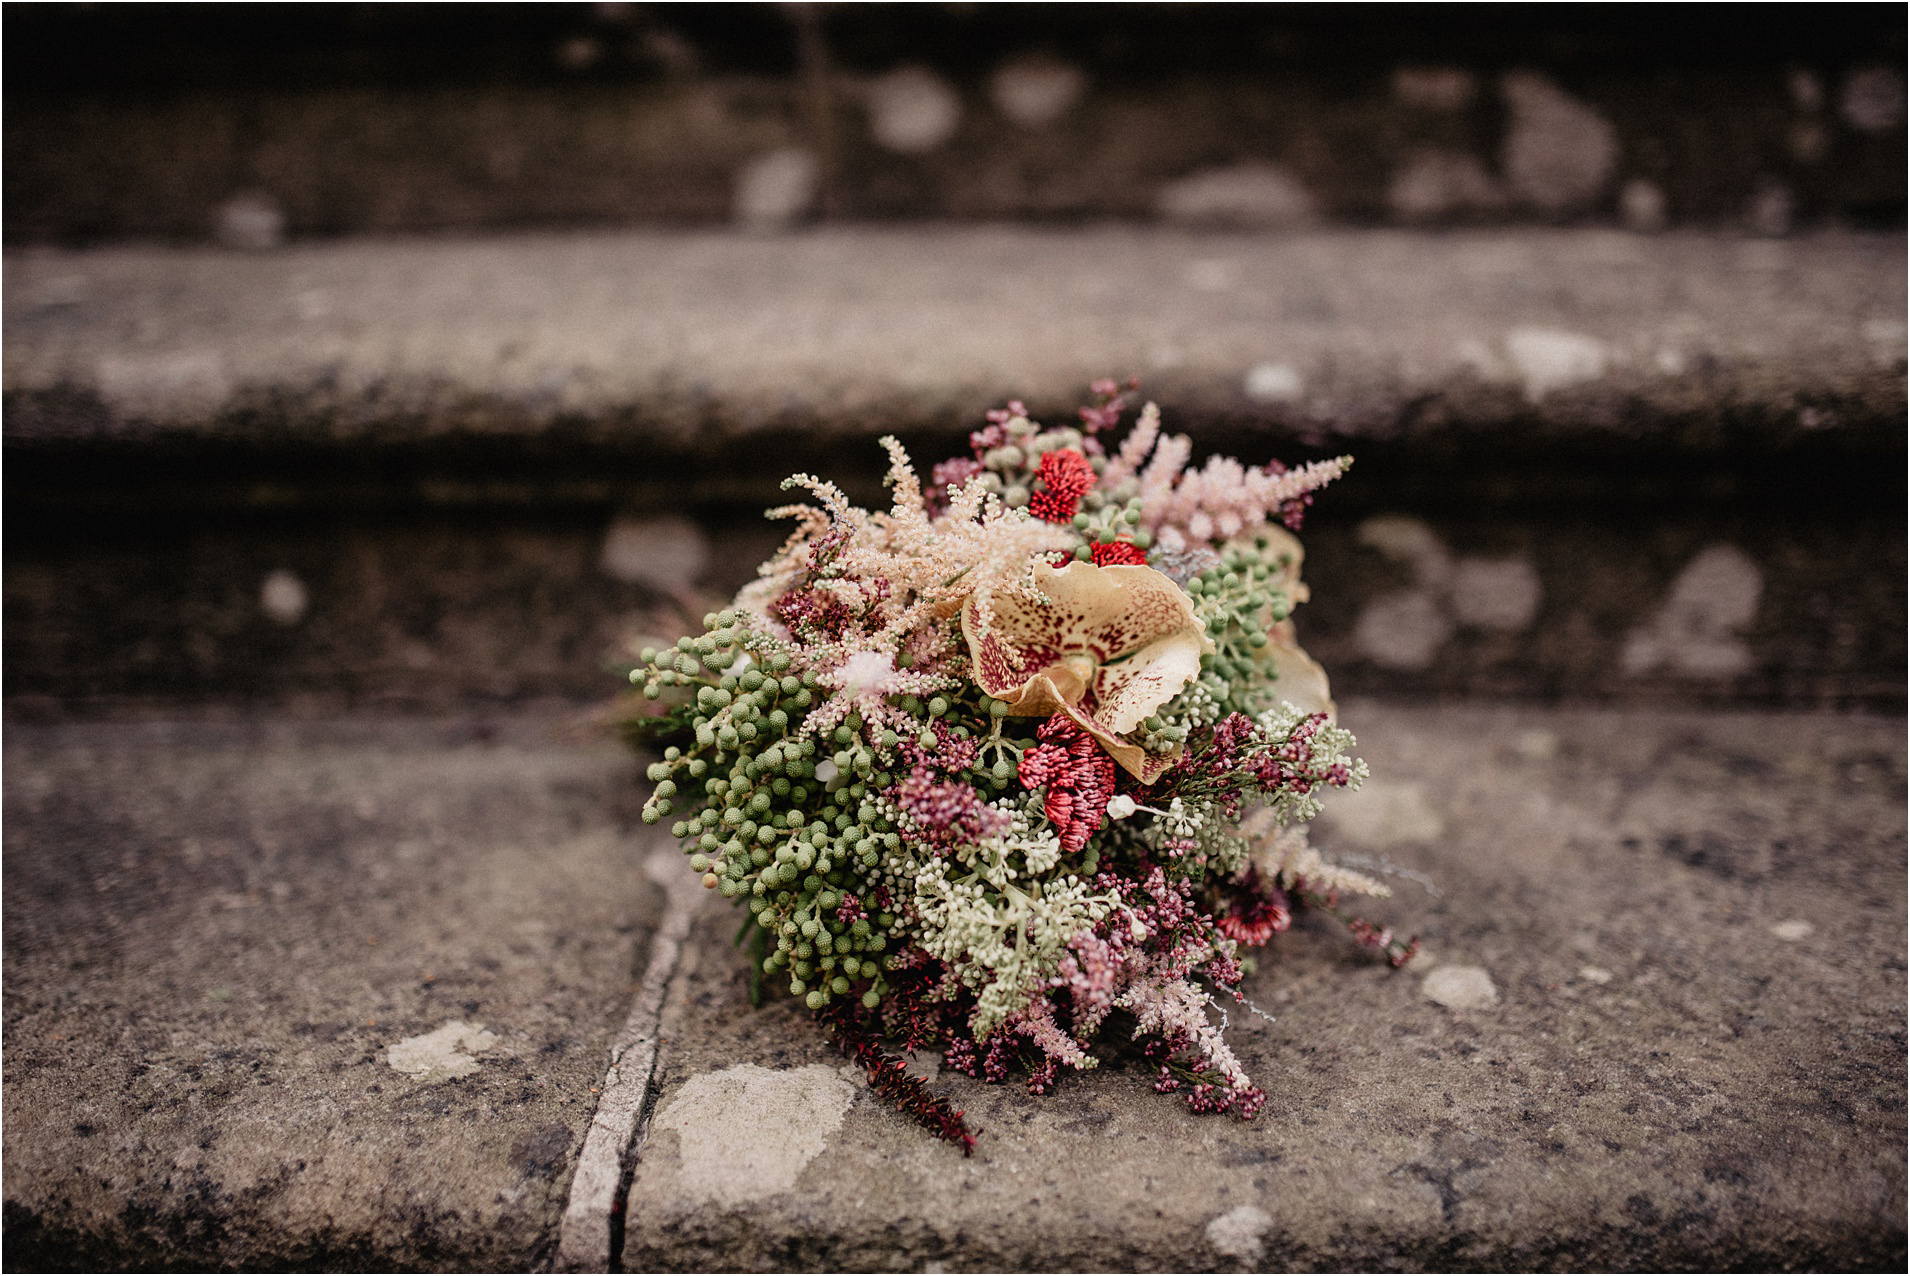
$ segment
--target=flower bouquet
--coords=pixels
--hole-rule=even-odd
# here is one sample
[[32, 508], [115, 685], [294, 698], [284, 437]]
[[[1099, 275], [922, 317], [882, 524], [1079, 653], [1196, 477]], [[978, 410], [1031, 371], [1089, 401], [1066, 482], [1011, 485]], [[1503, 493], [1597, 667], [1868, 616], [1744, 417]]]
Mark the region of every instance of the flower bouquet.
[[1047, 1092], [1064, 1069], [1094, 1068], [1097, 1037], [1117, 1029], [1142, 1043], [1161, 1091], [1183, 1091], [1194, 1109], [1252, 1117], [1264, 1101], [1221, 1032], [1251, 958], [1302, 906], [1327, 910], [1398, 965], [1414, 946], [1339, 910], [1343, 893], [1386, 894], [1381, 882], [1330, 862], [1309, 846], [1305, 830], [1327, 788], [1356, 786], [1367, 773], [1335, 719], [1325, 674], [1296, 644], [1289, 612], [1307, 598], [1296, 531], [1314, 492], [1347, 470], [1351, 458], [1253, 469], [1219, 456], [1192, 470], [1188, 438], [1165, 434], [1150, 402], [1117, 447], [1111, 443], [1135, 386], [1100, 381], [1078, 424], [1044, 429], [1013, 401], [970, 436], [971, 454], [936, 465], [926, 491], [900, 443], [886, 438], [893, 508], [875, 514], [853, 506], [834, 485], [801, 473], [785, 482], [815, 499], [769, 512], [797, 523], [786, 544], [701, 634], [644, 654], [629, 676], [647, 702], [627, 720], [632, 739], [661, 751], [644, 820], [669, 821], [706, 886], [743, 905], [754, 1000], [771, 987], [803, 999], [885, 1097], [967, 1151], [973, 1133], [891, 1050], [939, 1050], [946, 1065], [992, 1082], [1025, 1073], [1032, 1092]]

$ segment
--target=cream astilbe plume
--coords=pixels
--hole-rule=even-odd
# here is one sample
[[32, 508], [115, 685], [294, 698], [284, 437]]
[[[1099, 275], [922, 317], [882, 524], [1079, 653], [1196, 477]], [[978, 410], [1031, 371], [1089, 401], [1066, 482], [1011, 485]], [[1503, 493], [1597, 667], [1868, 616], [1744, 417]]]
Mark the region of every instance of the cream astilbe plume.
[[[1035, 596], [1027, 577], [1038, 556], [1072, 549], [1071, 529], [1035, 520], [1024, 511], [1009, 508], [974, 480], [955, 493], [946, 514], [930, 517], [911, 459], [896, 438], [881, 439], [891, 461], [885, 482], [894, 490], [891, 509], [873, 514], [854, 506], [836, 485], [799, 473], [783, 484], [808, 489], [821, 505], [793, 504], [770, 512], [801, 521], [780, 551], [736, 598], [737, 605], [753, 612], [774, 636], [788, 637], [770, 609], [778, 598], [813, 576], [815, 585], [861, 607], [860, 632], [850, 641], [820, 645], [804, 653], [804, 664], [819, 671], [833, 668], [859, 650], [899, 654], [906, 644], [912, 656], [949, 654], [955, 650], [947, 639], [922, 634], [955, 614], [973, 596], [986, 614], [998, 592]], [[881, 582], [879, 593], [859, 587]]]
[[1266, 879], [1290, 890], [1303, 881], [1309, 889], [1384, 897], [1392, 895], [1391, 887], [1367, 875], [1330, 863], [1310, 843], [1305, 825], [1281, 827], [1268, 809], [1262, 808], [1243, 818], [1238, 832], [1250, 845], [1249, 863]]

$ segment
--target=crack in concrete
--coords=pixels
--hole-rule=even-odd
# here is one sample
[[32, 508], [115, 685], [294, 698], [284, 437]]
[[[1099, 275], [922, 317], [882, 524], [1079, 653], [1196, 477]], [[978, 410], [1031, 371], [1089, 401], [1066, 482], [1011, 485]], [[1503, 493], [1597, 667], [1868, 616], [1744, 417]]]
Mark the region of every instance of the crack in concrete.
[[608, 1272], [616, 1269], [614, 1217], [627, 1175], [627, 1163], [643, 1122], [654, 1106], [651, 1093], [659, 1050], [660, 1023], [669, 988], [680, 969], [684, 945], [705, 896], [696, 878], [684, 870], [679, 853], [665, 849], [652, 855], [645, 865], [646, 874], [666, 890], [668, 903], [653, 942], [644, 978], [622, 1030], [610, 1049], [610, 1062], [571, 1182], [553, 1269], [560, 1272]]

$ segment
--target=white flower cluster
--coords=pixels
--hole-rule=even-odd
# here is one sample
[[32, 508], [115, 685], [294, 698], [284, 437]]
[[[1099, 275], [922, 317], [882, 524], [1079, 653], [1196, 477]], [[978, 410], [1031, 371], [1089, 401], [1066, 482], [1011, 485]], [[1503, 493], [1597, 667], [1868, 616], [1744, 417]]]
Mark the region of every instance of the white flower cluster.
[[[1345, 787], [1347, 791], [1356, 791], [1371, 772], [1364, 760], [1348, 758], [1348, 751], [1357, 746], [1353, 734], [1329, 721], [1320, 727], [1313, 738], [1311, 753], [1315, 768], [1323, 770], [1340, 763], [1345, 763], [1350, 777]], [[1268, 807], [1277, 822], [1283, 824], [1302, 824], [1315, 818], [1322, 808], [1321, 785], [1304, 792], [1285, 792], [1272, 796]], [[1277, 707], [1257, 715], [1255, 722], [1264, 739], [1275, 741], [1285, 740], [1308, 713], [1283, 701]]]
[[[1229, 685], [1210, 671], [1205, 671], [1192, 680], [1169, 702], [1158, 711], [1156, 718], [1164, 728], [1180, 728], [1182, 739], [1196, 730], [1214, 726], [1225, 715], [1222, 697], [1230, 691]], [[1164, 740], [1168, 737], [1159, 732], [1150, 731], [1146, 738], [1150, 747], [1157, 736]]]
[[[932, 858], [920, 868], [913, 887], [920, 947], [945, 963], [960, 982], [979, 993], [971, 1027], [978, 1040], [1027, 1005], [1030, 996], [1054, 973], [1069, 941], [1104, 918], [1119, 901], [1113, 896], [1092, 894], [1088, 885], [1072, 874], [1028, 882], [1026, 890], [1014, 883], [1025, 875], [1011, 867], [1011, 857], [1018, 857], [1029, 871], [1044, 873], [1060, 858], [1059, 840], [1051, 831], [1029, 832], [1018, 822], [1017, 829], [946, 858]], [[964, 867], [972, 871], [957, 878], [950, 873]]]

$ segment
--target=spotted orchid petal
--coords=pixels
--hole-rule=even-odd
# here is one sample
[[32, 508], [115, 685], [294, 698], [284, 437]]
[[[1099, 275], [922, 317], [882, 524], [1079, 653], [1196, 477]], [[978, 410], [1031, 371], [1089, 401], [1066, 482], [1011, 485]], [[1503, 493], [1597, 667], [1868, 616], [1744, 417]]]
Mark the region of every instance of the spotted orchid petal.
[[983, 625], [978, 607], [965, 606], [962, 619], [977, 683], [1015, 716], [1047, 716], [1061, 711], [1089, 731], [1126, 770], [1150, 783], [1178, 754], [1158, 757], [1121, 738], [1179, 693], [1199, 672], [1201, 655], [1215, 650], [1189, 598], [1172, 580], [1152, 568], [1130, 565], [1102, 567], [1078, 561], [1058, 569], [1041, 560], [1032, 569], [1038, 597], [997, 597], [989, 624]]

